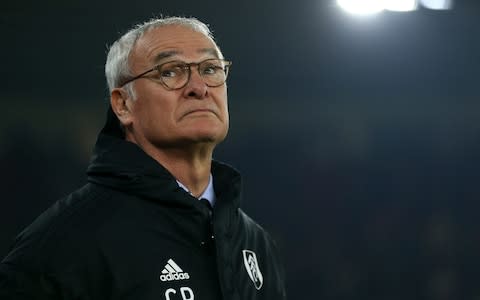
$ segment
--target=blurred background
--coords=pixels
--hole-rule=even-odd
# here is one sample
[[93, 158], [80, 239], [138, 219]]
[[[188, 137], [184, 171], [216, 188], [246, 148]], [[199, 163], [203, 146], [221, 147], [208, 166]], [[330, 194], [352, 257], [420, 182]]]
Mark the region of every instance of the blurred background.
[[192, 1], [122, 1], [36, 1], [3, 1], [0, 7], [1, 36], [0, 99], [3, 109], [0, 119], [0, 257], [5, 256], [15, 236], [54, 201], [86, 183], [85, 172], [97, 134], [103, 124], [108, 98], [103, 70], [107, 46], [134, 24], [159, 15], [195, 16], [210, 25], [226, 57], [234, 61], [228, 83], [231, 126], [229, 138], [217, 148], [215, 157], [236, 167], [244, 176], [244, 209], [274, 235], [287, 265], [289, 299], [480, 299], [480, 220], [479, 216], [480, 118], [480, 1], [458, 0], [449, 9], [433, 10], [420, 5], [417, 10], [408, 12], [384, 11], [378, 14], [359, 16], [343, 11], [334, 0]]

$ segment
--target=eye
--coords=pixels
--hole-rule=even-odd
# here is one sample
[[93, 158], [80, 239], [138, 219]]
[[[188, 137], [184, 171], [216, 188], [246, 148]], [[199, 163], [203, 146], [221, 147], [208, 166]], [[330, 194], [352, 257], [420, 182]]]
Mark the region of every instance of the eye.
[[212, 64], [208, 64], [202, 68], [202, 74], [207, 75], [214, 75], [218, 73], [218, 72], [223, 70], [223, 69], [220, 65]]
[[159, 76], [167, 78], [171, 78], [179, 76], [180, 73], [181, 75], [181, 69], [175, 68], [170, 68], [166, 69], [162, 69]]
[[160, 70], [159, 71], [159, 76], [162, 78], [174, 78], [179, 77], [185, 74], [185, 71], [187, 67], [183, 64], [169, 64], [162, 66]]
[[175, 77], [176, 75], [175, 71], [173, 70], [162, 70], [162, 72], [160, 74], [161, 77], [166, 77], [170, 78], [171, 77]]

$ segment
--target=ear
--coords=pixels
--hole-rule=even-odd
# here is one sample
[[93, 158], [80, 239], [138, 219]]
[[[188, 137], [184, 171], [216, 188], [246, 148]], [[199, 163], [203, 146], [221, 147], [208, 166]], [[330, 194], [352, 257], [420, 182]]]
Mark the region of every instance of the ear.
[[132, 101], [130, 94], [123, 88], [114, 88], [111, 93], [110, 101], [113, 112], [115, 113], [121, 124], [125, 127], [130, 126], [133, 121], [131, 109], [132, 109]]

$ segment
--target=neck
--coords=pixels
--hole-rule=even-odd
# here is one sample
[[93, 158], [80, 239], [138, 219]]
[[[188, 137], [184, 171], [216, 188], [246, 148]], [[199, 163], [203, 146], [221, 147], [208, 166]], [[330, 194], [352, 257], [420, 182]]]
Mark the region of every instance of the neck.
[[182, 153], [182, 151], [169, 154], [168, 155], [154, 158], [162, 165], [180, 182], [187, 187], [194, 197], [200, 197], [207, 187], [209, 182], [211, 172], [212, 152], [201, 154]]
[[211, 166], [213, 151], [215, 144], [211, 143], [198, 143], [188, 147], [183, 146], [176, 148], [175, 147], [163, 148], [156, 147], [150, 144], [141, 144], [127, 138], [127, 139], [137, 144], [149, 155], [164, 167], [180, 182], [191, 192], [193, 196], [198, 197], [204, 192], [208, 185], [211, 172]]

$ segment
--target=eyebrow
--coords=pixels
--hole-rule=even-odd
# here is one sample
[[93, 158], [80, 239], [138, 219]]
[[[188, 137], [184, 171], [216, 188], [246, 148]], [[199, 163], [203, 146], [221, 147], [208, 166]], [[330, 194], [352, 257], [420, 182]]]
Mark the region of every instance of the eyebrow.
[[166, 58], [168, 58], [179, 54], [182, 52], [175, 50], [170, 50], [172, 51], [167, 51], [161, 52], [155, 56], [154, 61], [155, 63], [159, 63], [162, 60]]
[[[163, 60], [177, 55], [182, 54], [182, 51], [174, 50], [170, 50], [172, 51], [167, 51], [161, 52], [155, 56], [154, 61], [155, 63], [159, 63]], [[202, 48], [198, 50], [197, 49], [197, 53], [202, 54], [209, 54], [215, 57], [216, 58], [220, 58], [219, 50], [215, 48]]]
[[220, 58], [219, 51], [218, 49], [214, 48], [203, 48], [196, 51], [199, 53], [205, 54], [209, 54], [215, 57], [216, 58]]

